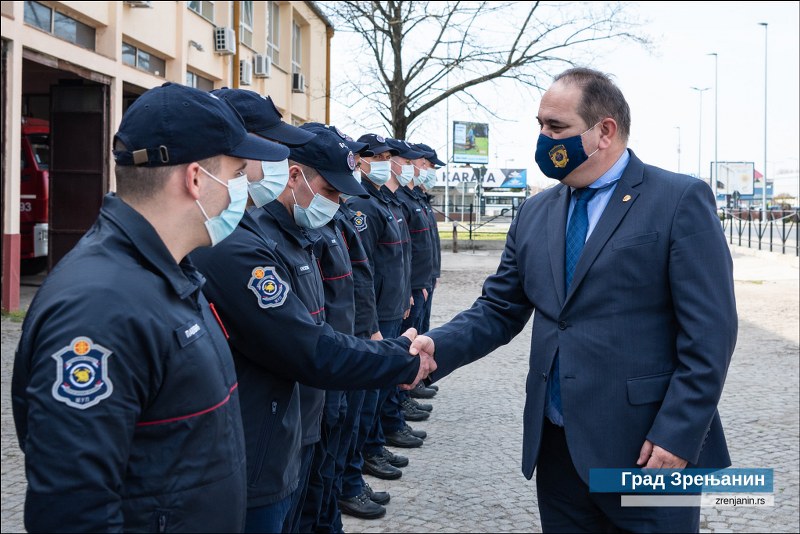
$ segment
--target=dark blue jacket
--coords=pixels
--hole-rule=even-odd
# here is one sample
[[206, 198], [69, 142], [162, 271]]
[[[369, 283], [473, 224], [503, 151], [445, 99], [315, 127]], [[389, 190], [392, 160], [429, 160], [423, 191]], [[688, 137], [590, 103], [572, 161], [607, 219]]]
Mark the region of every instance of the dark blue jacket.
[[295, 390], [296, 380], [314, 388], [343, 390], [378, 388], [412, 381], [418, 370], [418, 360], [407, 354], [409, 343], [406, 338], [369, 342], [335, 332], [328, 324], [315, 319], [319, 294], [313, 287], [322, 287], [318, 268], [297, 232], [284, 232], [291, 215], [279, 201], [274, 202], [247, 213], [232, 235], [213, 248], [195, 251], [192, 257], [209, 280], [204, 290], [210, 301], [214, 303], [227, 330], [240, 382], [240, 392], [248, 462], [248, 507], [262, 506], [274, 502], [291, 493], [296, 486], [301, 438], [300, 402]]
[[403, 295], [402, 299], [404, 312], [410, 308], [411, 290], [412, 254], [412, 246], [409, 225], [404, 209], [404, 205], [398, 196], [397, 192], [393, 192], [384, 185], [381, 189], [388, 201], [388, 206], [399, 226], [401, 234], [401, 241], [403, 252], [403, 257], [404, 267], [402, 279], [403, 287]]
[[46, 278], [27, 314], [15, 360], [12, 393], [14, 415], [19, 443], [25, 453], [28, 484], [24, 524], [30, 532], [76, 531], [93, 532], [145, 531], [236, 532], [243, 528], [246, 496], [244, 447], [236, 375], [228, 344], [200, 288], [205, 280], [186, 259], [179, 267], [149, 222], [112, 193], [106, 197], [97, 222]]
[[426, 208], [416, 193], [407, 187], [402, 187], [397, 190], [396, 195], [403, 205], [405, 218], [408, 223], [408, 227], [411, 240], [411, 265], [410, 284], [412, 290], [430, 289], [431, 284], [433, 265], [433, 250], [430, 220]]
[[688, 461], [689, 467], [722, 468], [731, 464], [717, 407], [737, 337], [737, 317], [730, 252], [717, 216], [714, 197], [707, 183], [644, 164], [631, 152], [629, 162], [580, 256], [569, 291], [564, 290], [565, 236], [570, 195], [569, 188], [561, 183], [527, 200], [512, 223], [497, 272], [485, 281], [481, 298], [447, 324], [427, 333], [435, 341], [436, 379], [494, 350], [520, 332], [534, 312], [524, 418], [522, 473], [531, 479], [540, 451], [548, 378], [556, 352], [559, 358], [561, 393], [566, 439], [576, 471], [588, 485], [590, 468], [633, 467], [645, 439]]
[[385, 188], [379, 189], [366, 179], [361, 183], [371, 198], [366, 199], [354, 197], [347, 200], [347, 205], [354, 213], [352, 221], [359, 234], [373, 272], [377, 316], [379, 321], [392, 321], [401, 319], [407, 307], [408, 301], [406, 297], [404, 253], [403, 248], [403, 231], [396, 219], [395, 214], [390, 208], [391, 202], [386, 198]]
[[334, 222], [346, 245], [350, 259], [353, 279], [355, 303], [354, 332], [357, 337], [368, 338], [379, 330], [372, 269], [360, 236], [352, 221], [355, 215], [346, 204], [340, 204], [339, 210], [334, 218]]
[[418, 186], [415, 191], [426, 209], [430, 225], [432, 240], [432, 276], [431, 287], [435, 286], [435, 280], [441, 277], [441, 246], [440, 237], [438, 229], [438, 225], [435, 212], [431, 204], [432, 196], [423, 192]]
[[354, 283], [351, 263], [346, 243], [336, 223], [336, 218], [343, 218], [341, 211], [337, 211], [334, 219], [326, 225], [309, 233], [316, 234], [314, 246], [314, 252], [321, 276], [324, 291], [325, 321], [332, 326], [335, 331], [350, 335], [354, 334], [355, 303], [354, 298]]

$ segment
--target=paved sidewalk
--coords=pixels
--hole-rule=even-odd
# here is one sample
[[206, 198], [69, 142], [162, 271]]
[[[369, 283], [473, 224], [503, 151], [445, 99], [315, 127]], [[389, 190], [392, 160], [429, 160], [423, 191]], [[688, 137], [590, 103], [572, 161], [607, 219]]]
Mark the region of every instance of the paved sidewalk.
[[[374, 490], [389, 490], [392, 496], [385, 519], [366, 521], [345, 517], [346, 532], [540, 532], [535, 484], [525, 480], [520, 471], [523, 402], [530, 332], [529, 326], [514, 341], [487, 357], [442, 379], [430, 421], [412, 425], [429, 433], [423, 448], [399, 451], [411, 459], [401, 479], [389, 482], [368, 478]], [[797, 532], [800, 509], [800, 442], [799, 404], [800, 284], [797, 258], [733, 247], [739, 322], [739, 338], [720, 407], [735, 467], [770, 467], [775, 469], [775, 506], [770, 508], [703, 508], [701, 527], [702, 532]], [[22, 456], [17, 445], [10, 405], [10, 384], [13, 355], [21, 325], [3, 317], [2, 328], [2, 532], [21, 531], [25, 485]], [[443, 254], [443, 281], [435, 294], [433, 324], [440, 324], [467, 307], [480, 293], [481, 281], [496, 268], [500, 251], [480, 251], [473, 253]]]

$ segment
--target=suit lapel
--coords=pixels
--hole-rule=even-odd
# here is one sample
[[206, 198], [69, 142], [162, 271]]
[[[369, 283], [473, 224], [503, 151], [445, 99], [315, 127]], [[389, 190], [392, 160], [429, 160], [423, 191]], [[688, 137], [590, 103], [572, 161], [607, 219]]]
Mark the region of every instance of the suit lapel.
[[[591, 266], [639, 195], [635, 187], [642, 182], [644, 166], [631, 150], [628, 164], [596, 226], [587, 241], [576, 266], [569, 292], [566, 297], [567, 301], [578, 287]], [[562, 288], [564, 283], [562, 274]]]
[[565, 303], [565, 239], [566, 225], [569, 203], [568, 187], [560, 184], [561, 191], [549, 202], [547, 218], [548, 223], [547, 232], [548, 249], [555, 288], [561, 305]]

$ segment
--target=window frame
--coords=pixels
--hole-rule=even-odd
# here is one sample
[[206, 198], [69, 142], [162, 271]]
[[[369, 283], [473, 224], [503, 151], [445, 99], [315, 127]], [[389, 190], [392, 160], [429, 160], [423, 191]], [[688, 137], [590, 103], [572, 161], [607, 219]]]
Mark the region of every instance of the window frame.
[[[97, 41], [97, 29], [64, 12], [34, 0], [26, 0], [23, 7], [24, 13], [23, 20], [26, 25], [37, 28], [59, 39], [73, 44], [90, 51], [96, 51]], [[28, 19], [28, 12], [33, 13], [35, 9], [31, 9], [34, 5], [45, 10], [49, 13], [48, 27], [46, 28]], [[58, 22], [62, 23], [66, 21], [73, 23], [75, 31], [75, 40], [69, 38], [69, 34], [62, 31], [56, 32]], [[85, 37], [91, 32], [90, 46], [84, 42], [90, 39], [81, 39], [82, 33]], [[57, 21], [57, 17], [61, 17], [62, 21]]]
[[[188, 9], [193, 12], [212, 23], [214, 22], [215, 7], [215, 2], [211, 0], [195, 0], [191, 1], [187, 1], [186, 4]], [[210, 16], [207, 16], [204, 12], [206, 7], [210, 7]], [[198, 4], [199, 10], [192, 7], [193, 2], [194, 3]]]
[[292, 20], [292, 74], [297, 73], [302, 74], [302, 28], [296, 20]]
[[[253, 49], [254, 19], [254, 12], [255, 8], [253, 0], [244, 0], [240, 2], [240, 18], [239, 22], [240, 32], [240, 43]], [[244, 20], [249, 10], [249, 23]]]
[[[267, 47], [266, 51], [272, 62], [272, 64], [278, 66], [280, 62], [280, 6], [275, 0], [269, 0], [267, 3], [268, 22], [267, 27], [267, 40], [266, 38]], [[273, 37], [273, 30], [276, 32]]]
[[[131, 43], [123, 40], [122, 43], [123, 50], [121, 60], [123, 64], [144, 72], [148, 73], [154, 76], [162, 78], [166, 78], [166, 60]], [[163, 73], [149, 68], [143, 68], [140, 64], [140, 54], [146, 54], [148, 57], [148, 67], [153, 59], [160, 61], [163, 66]], [[125, 60], [124, 47], [131, 47], [134, 51], [134, 63], [132, 64], [126, 61]]]

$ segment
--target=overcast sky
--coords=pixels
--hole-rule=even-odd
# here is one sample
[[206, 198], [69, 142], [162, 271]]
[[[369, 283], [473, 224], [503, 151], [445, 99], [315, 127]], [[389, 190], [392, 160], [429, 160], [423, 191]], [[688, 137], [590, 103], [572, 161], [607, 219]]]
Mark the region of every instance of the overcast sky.
[[[798, 2], [630, 2], [631, 12], [646, 22], [642, 28], [654, 41], [651, 52], [631, 44], [600, 50], [601, 56], [591, 67], [613, 74], [632, 108], [632, 130], [629, 145], [645, 162], [676, 171], [697, 175], [701, 96], [690, 87], [710, 88], [702, 93], [702, 143], [701, 174], [706, 180], [714, 154], [715, 132], [715, 60], [709, 53], [718, 53], [718, 119], [717, 136], [719, 161], [752, 161], [760, 172], [764, 166], [764, 87], [765, 29], [757, 23], [768, 22], [767, 37], [767, 145], [768, 177], [776, 179], [776, 191], [797, 194], [797, 174], [800, 139], [800, 12]], [[502, 119], [497, 119], [479, 109], [471, 110], [451, 97], [449, 105], [449, 121], [464, 120], [490, 123], [490, 166], [529, 169], [529, 182], [545, 186], [551, 182], [540, 174], [533, 158], [538, 131], [536, 119], [540, 97], [537, 91], [488, 86], [478, 94]], [[427, 143], [443, 153], [446, 149], [447, 106], [439, 105], [417, 126], [410, 141]], [[331, 121], [355, 136], [363, 133], [348, 118], [350, 111], [334, 102]], [[346, 64], [349, 35], [338, 31], [333, 38], [333, 65]], [[343, 73], [333, 73], [334, 86]], [[793, 177], [785, 176], [786, 171], [794, 171]], [[680, 161], [677, 149], [680, 134]]]

